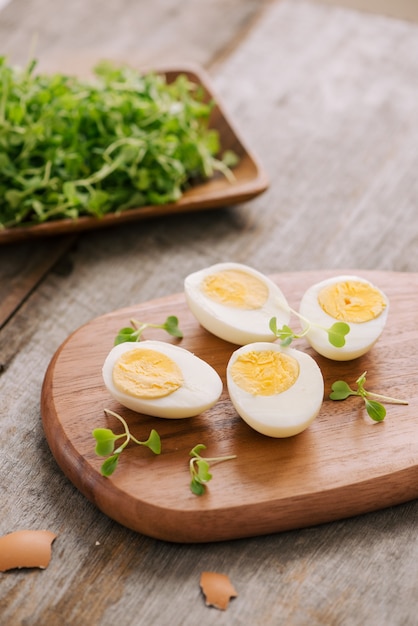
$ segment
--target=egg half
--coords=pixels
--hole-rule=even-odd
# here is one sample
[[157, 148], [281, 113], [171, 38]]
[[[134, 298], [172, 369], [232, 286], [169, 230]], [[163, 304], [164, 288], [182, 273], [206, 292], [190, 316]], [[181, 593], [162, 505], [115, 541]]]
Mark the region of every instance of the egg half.
[[222, 394], [222, 382], [216, 371], [207, 363], [189, 351], [173, 344], [151, 340], [134, 343], [127, 342], [114, 346], [108, 355], [102, 368], [103, 380], [110, 394], [122, 405], [137, 412], [157, 417], [168, 418], [185, 418], [200, 414], [214, 405]]
[[220, 263], [188, 275], [184, 282], [186, 300], [190, 309], [202, 327], [223, 340], [239, 345], [257, 341], [274, 341], [275, 337], [269, 327], [270, 318], [276, 317], [278, 327], [288, 324], [290, 316], [289, 307], [281, 290], [273, 281], [256, 270], [245, 265], [230, 262]]
[[[312, 325], [308, 331], [306, 337], [311, 346], [320, 354], [333, 360], [342, 361], [354, 359], [363, 355], [375, 344], [384, 329], [387, 319], [389, 307], [389, 302], [387, 297], [380, 289], [364, 278], [350, 275], [343, 275], [324, 280], [312, 286], [306, 291], [301, 300], [299, 310], [300, 314], [309, 321]], [[345, 337], [345, 345], [341, 347], [335, 347], [328, 341], [328, 334], [322, 329], [331, 327], [335, 322], [345, 322], [350, 326], [350, 331]]]
[[317, 416], [321, 408], [324, 395], [324, 382], [320, 368], [310, 355], [292, 348], [284, 348], [277, 344], [266, 342], [258, 342], [241, 347], [233, 353], [227, 365], [227, 383], [230, 399], [237, 412], [245, 422], [255, 430], [267, 436], [280, 438], [293, 436], [305, 430]]

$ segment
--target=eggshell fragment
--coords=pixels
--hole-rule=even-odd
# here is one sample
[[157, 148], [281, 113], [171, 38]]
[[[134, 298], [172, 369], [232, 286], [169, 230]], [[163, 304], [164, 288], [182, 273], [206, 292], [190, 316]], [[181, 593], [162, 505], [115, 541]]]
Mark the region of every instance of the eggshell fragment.
[[0, 571], [4, 572], [11, 569], [20, 568], [46, 568], [49, 564], [51, 557], [51, 546], [56, 536], [53, 532], [46, 530], [19, 530], [0, 537]]
[[206, 598], [206, 606], [215, 606], [213, 607], [223, 610], [227, 610], [230, 598], [239, 596], [227, 575], [214, 572], [202, 572], [200, 582], [200, 586]]

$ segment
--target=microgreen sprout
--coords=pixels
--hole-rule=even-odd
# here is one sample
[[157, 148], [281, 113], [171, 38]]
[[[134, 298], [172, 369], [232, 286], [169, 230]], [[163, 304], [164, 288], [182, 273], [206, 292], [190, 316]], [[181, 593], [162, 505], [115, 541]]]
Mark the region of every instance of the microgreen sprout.
[[200, 496], [204, 494], [206, 489], [206, 484], [212, 479], [212, 475], [210, 472], [210, 463], [226, 461], [236, 458], [236, 455], [226, 456], [221, 457], [203, 458], [199, 453], [207, 447], [203, 444], [198, 444], [189, 453], [191, 458], [189, 463], [189, 467], [191, 479], [190, 488], [193, 494]]
[[147, 328], [151, 328], [162, 329], [172, 336], [179, 338], [183, 338], [183, 334], [178, 325], [178, 318], [175, 316], [168, 316], [163, 324], [144, 323], [134, 319], [130, 319], [131, 327], [125, 327], [119, 330], [114, 342], [114, 346], [125, 342], [132, 342], [141, 341], [143, 331]]
[[289, 346], [293, 340], [293, 339], [302, 338], [307, 335], [312, 326], [314, 326], [321, 329], [328, 334], [328, 342], [335, 347], [339, 348], [345, 346], [345, 336], [350, 332], [350, 328], [348, 324], [344, 322], [335, 322], [331, 327], [327, 328], [311, 322], [306, 318], [302, 316], [297, 312], [292, 309], [289, 310], [306, 324], [303, 331], [299, 333], [295, 333], [288, 325], [284, 325], [280, 328], [277, 327], [277, 318], [275, 317], [271, 318], [269, 326], [274, 335], [280, 339], [283, 347]]
[[[142, 446], [148, 447], [157, 456], [161, 451], [161, 442], [159, 434], [153, 429], [152, 429], [148, 438], [146, 441], [140, 441], [133, 436], [124, 418], [109, 409], [105, 409], [105, 414], [110, 415], [118, 419], [124, 425], [124, 432], [121, 434], [115, 434], [111, 429], [105, 428], [97, 428], [93, 430], [92, 434], [96, 442], [96, 446], [95, 451], [98, 456], [107, 457], [101, 467], [101, 472], [103, 476], [110, 476], [116, 469], [120, 455], [126, 447], [130, 441]], [[121, 445], [115, 449], [115, 445], [116, 441], [123, 438], [125, 438]]]
[[381, 402], [408, 405], [407, 401], [402, 400], [367, 391], [364, 386], [366, 381], [366, 371], [356, 380], [357, 389], [353, 390], [345, 381], [340, 380], [333, 383], [331, 389], [330, 399], [338, 401], [343, 400], [351, 396], [358, 396], [363, 398], [367, 412], [371, 419], [378, 422], [383, 421], [386, 415], [386, 410]]

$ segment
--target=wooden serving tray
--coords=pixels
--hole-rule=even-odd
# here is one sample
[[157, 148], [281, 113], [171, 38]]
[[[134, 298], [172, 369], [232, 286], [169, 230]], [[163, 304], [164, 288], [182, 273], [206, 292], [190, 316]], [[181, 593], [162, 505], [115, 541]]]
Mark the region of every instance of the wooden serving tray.
[[[78, 489], [104, 513], [125, 526], [155, 538], [176, 542], [208, 542], [266, 534], [328, 522], [405, 502], [418, 497], [418, 337], [417, 310], [418, 274], [350, 270], [356, 274], [368, 278], [386, 292], [390, 301], [388, 323], [379, 341], [367, 355], [351, 362], [333, 362], [318, 356], [300, 339], [294, 345], [316, 357], [324, 375], [325, 395], [322, 410], [313, 424], [303, 433], [289, 439], [272, 439], [255, 432], [238, 417], [225, 391], [216, 406], [200, 416], [189, 419], [167, 420], [142, 416], [124, 408], [111, 399], [101, 379], [102, 365], [119, 329], [128, 325], [131, 317], [148, 322], [162, 323], [168, 315], [177, 315], [184, 335], [181, 345], [209, 362], [225, 380], [225, 366], [235, 346], [214, 337], [202, 329], [189, 311], [182, 293], [116, 311], [93, 320], [73, 333], [56, 352], [46, 372], [41, 397], [41, 412], [46, 437], [52, 452], [62, 470]], [[116, 472], [109, 479], [101, 476], [100, 467], [103, 460], [95, 455], [92, 429], [105, 426], [122, 433], [120, 422], [103, 414], [105, 407], [124, 415], [137, 439], [145, 440], [153, 427], [162, 438], [162, 453], [157, 457], [143, 447], [129, 446], [121, 456]], [[329, 400], [330, 387], [335, 380], [344, 379], [355, 387], [355, 381], [366, 369], [368, 390], [408, 400], [408, 405], [386, 405], [387, 415], [383, 423], [375, 423], [368, 418], [360, 397], [338, 402]], [[189, 489], [188, 453], [198, 442], [207, 445], [205, 456], [234, 455], [238, 458], [211, 466], [213, 477], [204, 496], [194, 496]], [[291, 305], [297, 307], [304, 290], [311, 284], [345, 271], [278, 274], [271, 277], [279, 284]], [[145, 337], [177, 342], [163, 331], [146, 332]]]
[[[208, 180], [189, 188], [177, 202], [160, 205], [153, 205], [130, 209], [120, 213], [110, 213], [100, 218], [85, 216], [75, 219], [54, 220], [27, 227], [17, 227], [0, 230], [0, 244], [7, 244], [29, 239], [66, 234], [113, 226], [124, 223], [179, 213], [193, 212], [233, 205], [252, 199], [266, 190], [269, 184], [268, 177], [257, 157], [246, 145], [224, 108], [215, 92], [208, 75], [200, 66], [189, 65], [179, 68], [163, 68], [154, 70], [165, 76], [168, 82], [172, 82], [180, 74], [186, 75], [190, 81], [204, 88], [208, 100], [214, 101], [214, 105], [210, 121], [210, 127], [218, 131], [222, 150], [233, 150], [239, 158], [239, 162], [233, 170], [235, 180], [231, 182], [218, 173]], [[145, 72], [153, 70], [148, 68]]]

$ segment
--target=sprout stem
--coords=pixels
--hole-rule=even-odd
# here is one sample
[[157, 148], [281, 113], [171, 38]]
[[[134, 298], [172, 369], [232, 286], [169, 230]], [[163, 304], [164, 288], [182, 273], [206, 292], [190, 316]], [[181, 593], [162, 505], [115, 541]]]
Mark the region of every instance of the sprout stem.
[[367, 394], [366, 392], [367, 397], [372, 398], [379, 400], [385, 401], [389, 403], [395, 404], [408, 405], [408, 401], [394, 398], [387, 396], [367, 391]]

